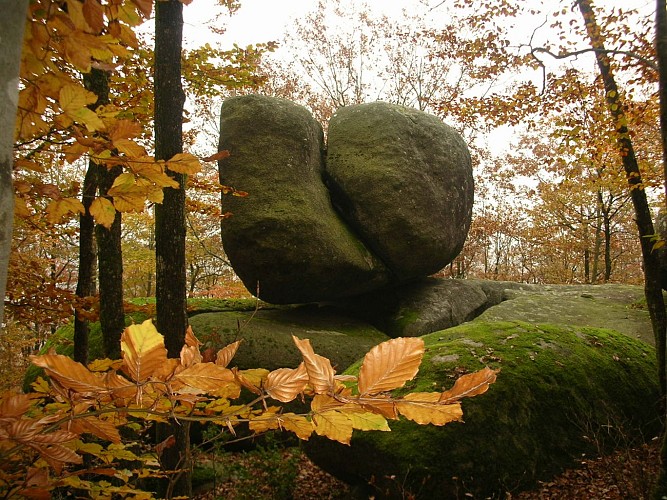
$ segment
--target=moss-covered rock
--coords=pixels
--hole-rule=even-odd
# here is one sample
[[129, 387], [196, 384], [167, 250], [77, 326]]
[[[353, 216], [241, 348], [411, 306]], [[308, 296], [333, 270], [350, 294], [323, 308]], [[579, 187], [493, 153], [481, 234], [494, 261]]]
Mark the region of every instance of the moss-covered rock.
[[239, 339], [243, 341], [233, 361], [234, 365], [242, 369], [259, 367], [269, 369], [298, 366], [302, 358], [292, 339], [292, 335], [309, 339], [316, 353], [328, 358], [339, 373], [363, 356], [375, 345], [389, 338], [373, 327], [361, 321], [338, 314], [331, 310], [314, 306], [304, 306], [298, 308], [276, 309], [198, 314], [190, 319], [190, 324], [196, 337], [207, 347], [219, 348]]
[[651, 346], [614, 331], [594, 328], [531, 324], [519, 322], [476, 322], [424, 336], [426, 351], [419, 375], [406, 389], [412, 391], [432, 391], [448, 388], [461, 373], [479, 369], [486, 365], [501, 369], [497, 381], [486, 394], [463, 402], [465, 424], [456, 422], [443, 427], [422, 426], [403, 420], [391, 424], [392, 432], [355, 433], [350, 447], [320, 439], [311, 439], [306, 449], [315, 462], [342, 479], [359, 484], [374, 483], [380, 496], [400, 498], [407, 490], [421, 498], [456, 498], [468, 493], [480, 498], [519, 490], [554, 475], [585, 454], [593, 453], [603, 447], [639, 436], [650, 437], [659, 430], [655, 354]]

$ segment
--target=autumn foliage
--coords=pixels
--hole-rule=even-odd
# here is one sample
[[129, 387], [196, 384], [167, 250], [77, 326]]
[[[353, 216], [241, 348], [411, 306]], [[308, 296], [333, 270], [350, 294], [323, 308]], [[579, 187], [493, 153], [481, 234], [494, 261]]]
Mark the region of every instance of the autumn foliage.
[[[277, 428], [291, 432], [306, 441], [313, 433], [349, 445], [354, 429], [389, 431], [388, 420], [395, 420], [402, 416], [419, 424], [444, 425], [462, 418], [461, 398], [483, 394], [495, 380], [497, 372], [488, 368], [460, 377], [452, 388], [443, 392], [416, 392], [398, 396], [391, 394], [417, 375], [424, 352], [424, 342], [418, 338], [396, 338], [378, 345], [365, 355], [358, 377], [337, 375], [328, 359], [315, 353], [308, 339], [293, 338], [303, 360], [297, 368], [239, 370], [228, 366], [242, 342], [238, 341], [218, 351], [213, 362], [205, 362], [200, 353], [200, 344], [189, 328], [180, 358], [168, 358], [162, 336], [148, 319], [142, 324], [129, 326], [121, 337], [121, 360], [98, 360], [86, 367], [66, 356], [51, 353], [32, 357], [33, 363], [44, 369], [50, 380], [37, 379], [30, 394], [5, 393], [0, 400], [0, 493], [4, 496], [20, 495], [32, 498], [49, 498], [51, 489], [65, 486], [80, 489], [97, 498], [115, 493], [143, 498], [151, 496], [141, 489], [141, 478], [164, 476], [174, 472], [160, 469], [160, 454], [173, 443], [168, 439], [152, 448], [140, 442], [151, 422], [168, 420], [210, 422], [235, 435], [237, 426], [244, 424], [255, 434]], [[310, 410], [302, 415], [287, 411], [283, 405], [300, 398], [310, 398]], [[252, 395], [249, 403], [239, 401], [243, 393]]]

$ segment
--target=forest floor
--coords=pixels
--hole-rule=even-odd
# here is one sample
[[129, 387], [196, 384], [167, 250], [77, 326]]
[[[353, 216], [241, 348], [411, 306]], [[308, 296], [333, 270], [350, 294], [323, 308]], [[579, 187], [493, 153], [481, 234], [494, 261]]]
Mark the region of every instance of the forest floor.
[[[659, 447], [658, 442], [636, 448], [620, 450], [613, 454], [593, 459], [582, 460], [580, 466], [569, 470], [547, 482], [541, 483], [533, 490], [516, 493], [506, 493], [505, 500], [648, 500], [659, 471]], [[291, 463], [293, 467], [292, 473], [266, 474], [266, 456], [258, 458], [255, 454], [232, 453], [236, 472], [231, 477], [195, 497], [200, 500], [227, 499], [267, 499], [290, 498], [294, 500], [333, 500], [346, 498], [349, 493], [349, 487], [316, 466], [302, 453], [282, 451], [282, 464]], [[240, 470], [248, 470], [249, 474], [239, 474]]]

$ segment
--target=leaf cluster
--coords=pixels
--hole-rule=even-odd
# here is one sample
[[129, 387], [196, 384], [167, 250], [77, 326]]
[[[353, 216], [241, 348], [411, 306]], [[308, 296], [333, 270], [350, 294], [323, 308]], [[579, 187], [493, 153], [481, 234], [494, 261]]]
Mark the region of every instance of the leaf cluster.
[[[32, 357], [33, 363], [46, 371], [51, 383], [38, 379], [31, 394], [4, 394], [0, 400], [0, 479], [0, 493], [38, 496], [54, 486], [69, 486], [97, 492], [103, 482], [84, 479], [83, 472], [113, 477], [125, 492], [133, 491], [140, 495], [129, 480], [167, 472], [159, 470], [161, 452], [174, 441], [167, 439], [149, 451], [127, 441], [126, 436], [137, 432], [151, 422], [168, 420], [210, 422], [235, 435], [237, 426], [244, 424], [255, 434], [273, 429], [287, 430], [305, 441], [314, 433], [349, 445], [354, 429], [389, 431], [388, 420], [395, 420], [402, 416], [419, 424], [443, 425], [462, 418], [461, 399], [483, 394], [495, 380], [497, 372], [488, 368], [460, 377], [452, 388], [443, 392], [419, 392], [396, 396], [390, 392], [402, 387], [417, 374], [424, 352], [423, 340], [416, 338], [396, 338], [376, 346], [365, 356], [358, 377], [336, 375], [330, 360], [315, 353], [307, 339], [292, 337], [304, 360], [295, 368], [240, 370], [228, 367], [242, 341], [238, 341], [221, 349], [206, 362], [200, 352], [200, 343], [189, 328], [179, 358], [168, 358], [163, 337], [149, 321], [128, 327], [121, 337], [121, 360], [97, 360], [87, 367], [65, 356], [52, 353]], [[310, 398], [310, 410], [302, 415], [285, 410], [284, 403]], [[240, 402], [243, 393], [255, 398], [247, 403]], [[86, 454], [90, 457], [84, 469], [79, 468]], [[135, 465], [127, 469], [127, 460]]]

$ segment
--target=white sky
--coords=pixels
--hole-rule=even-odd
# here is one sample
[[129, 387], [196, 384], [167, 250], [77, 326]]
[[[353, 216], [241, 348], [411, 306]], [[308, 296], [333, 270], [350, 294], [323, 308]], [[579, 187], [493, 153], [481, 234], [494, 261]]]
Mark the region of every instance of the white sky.
[[[229, 16], [225, 8], [217, 6], [216, 0], [195, 0], [184, 8], [184, 36], [186, 43], [199, 43], [212, 33], [206, 27], [207, 23], [214, 19], [218, 13], [223, 13], [218, 22], [218, 27], [227, 26], [227, 32], [222, 39], [225, 47], [230, 46], [235, 43], [240, 46], [271, 41], [278, 41], [295, 19], [315, 10], [319, 0], [241, 0], [241, 7], [234, 15]], [[355, 4], [367, 4], [373, 10], [379, 13], [390, 15], [398, 15], [410, 2], [418, 4], [418, 0], [371, 0], [359, 1], [351, 0]]]

